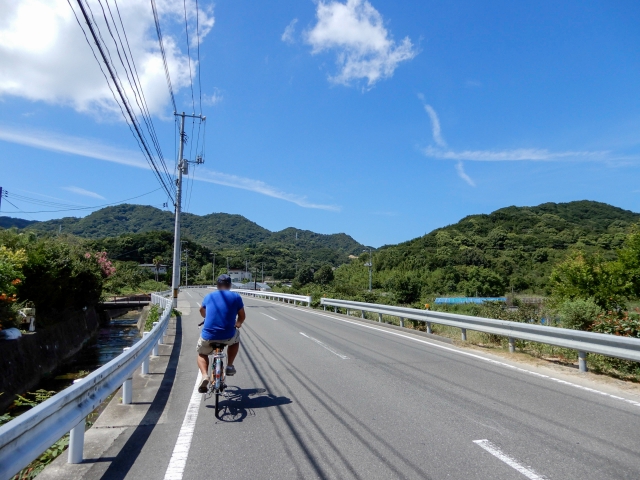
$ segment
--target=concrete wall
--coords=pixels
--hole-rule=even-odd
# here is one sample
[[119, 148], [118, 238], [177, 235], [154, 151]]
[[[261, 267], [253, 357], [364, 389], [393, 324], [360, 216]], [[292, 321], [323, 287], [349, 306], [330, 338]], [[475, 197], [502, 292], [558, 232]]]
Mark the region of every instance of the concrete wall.
[[66, 320], [46, 329], [39, 330], [32, 334], [27, 334], [16, 340], [0, 342], [0, 392], [5, 392], [0, 397], [0, 410], [6, 408], [14, 399], [16, 394], [21, 394], [36, 387], [43, 375], [52, 371], [75, 355], [95, 333], [99, 326], [99, 317], [94, 309], [90, 309], [85, 312], [77, 312], [73, 314]]

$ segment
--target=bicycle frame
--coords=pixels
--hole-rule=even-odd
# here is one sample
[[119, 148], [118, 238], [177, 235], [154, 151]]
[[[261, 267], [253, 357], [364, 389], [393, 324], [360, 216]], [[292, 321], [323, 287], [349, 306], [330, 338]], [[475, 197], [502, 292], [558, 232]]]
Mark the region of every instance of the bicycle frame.
[[217, 348], [212, 357], [212, 361], [214, 362], [213, 372], [213, 378], [211, 379], [211, 383], [213, 386], [215, 392], [219, 391], [223, 383], [224, 379], [224, 359], [227, 355], [221, 350]]

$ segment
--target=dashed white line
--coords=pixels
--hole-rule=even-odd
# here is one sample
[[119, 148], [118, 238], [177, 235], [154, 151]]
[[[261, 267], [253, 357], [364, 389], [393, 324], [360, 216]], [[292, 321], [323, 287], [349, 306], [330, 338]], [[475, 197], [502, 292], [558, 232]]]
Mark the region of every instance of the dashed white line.
[[200, 381], [200, 372], [198, 372], [195, 385], [176, 443], [167, 469], [164, 478], [166, 480], [182, 480], [188, 456], [198, 414], [202, 395], [198, 392], [198, 388]]
[[277, 319], [271, 316], [264, 313], [260, 312], [261, 313], [267, 317], [275, 321], [277, 321]]
[[516, 470], [531, 480], [544, 480], [546, 477], [541, 476], [535, 472], [529, 467], [524, 466], [514, 459], [501, 451], [501, 449], [486, 439], [481, 440], [474, 440], [473, 442], [500, 460]]
[[339, 357], [343, 359], [348, 359], [350, 358], [346, 356], [341, 354], [322, 342], [302, 332], [300, 332], [300, 334], [318, 344], [332, 353]]
[[[522, 373], [542, 378], [564, 385], [624, 402], [632, 405], [636, 407], [640, 407], [640, 402], [611, 394], [567, 381], [505, 363], [468, 352], [449, 347], [400, 333], [344, 319], [310, 310], [306, 310], [307, 313], [325, 317], [335, 320], [378, 331], [388, 334], [404, 338], [462, 355], [474, 358], [497, 365], [499, 365]], [[278, 305], [284, 308], [295, 308], [284, 305]]]
[[188, 290], [184, 290], [184, 292], [192, 298], [194, 297], [189, 293], [189, 292]]

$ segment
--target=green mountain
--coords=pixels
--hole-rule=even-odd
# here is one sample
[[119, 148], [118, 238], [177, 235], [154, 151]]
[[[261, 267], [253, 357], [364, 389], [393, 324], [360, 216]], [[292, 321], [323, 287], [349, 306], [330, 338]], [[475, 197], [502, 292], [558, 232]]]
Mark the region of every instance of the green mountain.
[[5, 216], [0, 216], [0, 228], [8, 229], [11, 228], [20, 228], [18, 229], [24, 228], [29, 225], [38, 222], [35, 221]]
[[[344, 233], [328, 235], [290, 228], [274, 233], [241, 216], [223, 213], [214, 213], [202, 216], [186, 213], [182, 214], [182, 235], [211, 249], [231, 249], [264, 243], [297, 245], [305, 249], [326, 248], [334, 249], [346, 254], [358, 253], [365, 247]], [[103, 208], [83, 218], [70, 217], [29, 224], [30, 229], [51, 232], [59, 231], [81, 237], [94, 239], [129, 234], [159, 231], [173, 232], [174, 222], [172, 213], [149, 206], [124, 204], [116, 206]], [[296, 242], [296, 231], [299, 235]]]
[[534, 207], [506, 207], [487, 215], [471, 215], [452, 225], [437, 229], [426, 235], [394, 246], [383, 246], [375, 255], [374, 264], [379, 284], [392, 283], [399, 278], [406, 278], [425, 294], [501, 295], [511, 291], [525, 293], [545, 293], [550, 272], [555, 264], [565, 258], [568, 250], [574, 248], [600, 252], [606, 257], [615, 258], [615, 249], [621, 247], [627, 234], [640, 219], [640, 214], [594, 201], [576, 201], [567, 203], [547, 203]]

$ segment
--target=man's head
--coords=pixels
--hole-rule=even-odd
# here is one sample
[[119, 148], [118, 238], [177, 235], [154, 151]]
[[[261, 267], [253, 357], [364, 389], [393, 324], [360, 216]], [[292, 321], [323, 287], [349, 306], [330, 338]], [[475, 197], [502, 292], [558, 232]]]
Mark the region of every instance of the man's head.
[[218, 290], [230, 290], [231, 286], [231, 278], [229, 275], [223, 274], [218, 277], [217, 282], [217, 286]]

